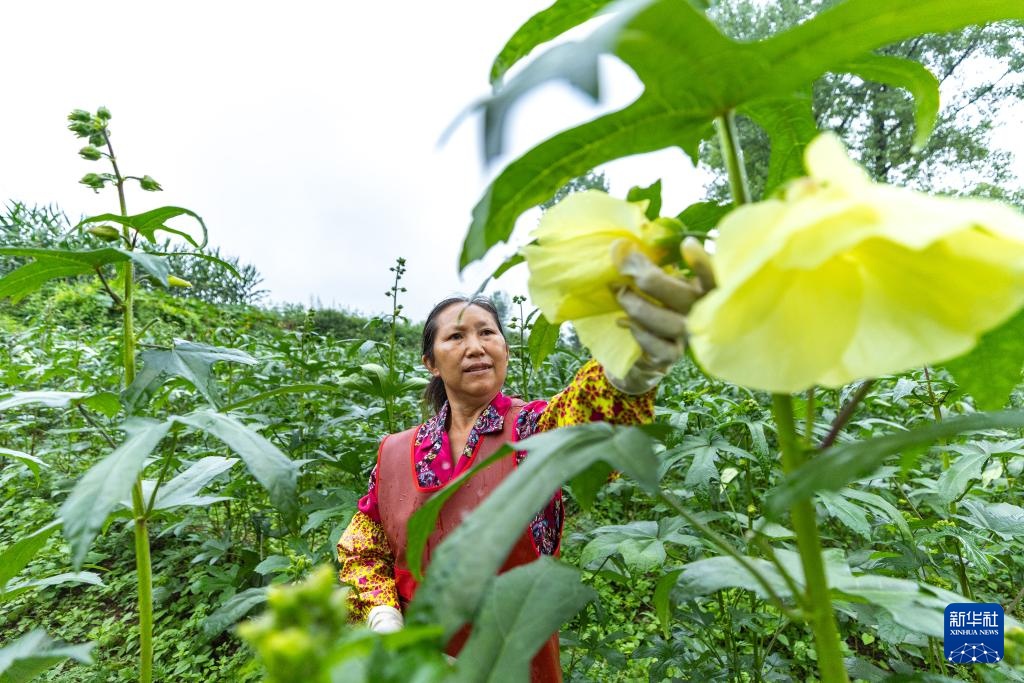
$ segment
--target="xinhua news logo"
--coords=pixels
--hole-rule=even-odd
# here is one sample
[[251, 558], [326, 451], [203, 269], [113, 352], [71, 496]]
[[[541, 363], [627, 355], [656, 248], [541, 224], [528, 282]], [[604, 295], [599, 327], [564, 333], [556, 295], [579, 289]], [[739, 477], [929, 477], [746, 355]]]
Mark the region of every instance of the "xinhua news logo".
[[1004, 610], [999, 603], [952, 603], [945, 608], [944, 641], [944, 651], [948, 662], [961, 664], [988, 663], [996, 663], [1002, 660], [1004, 653]]

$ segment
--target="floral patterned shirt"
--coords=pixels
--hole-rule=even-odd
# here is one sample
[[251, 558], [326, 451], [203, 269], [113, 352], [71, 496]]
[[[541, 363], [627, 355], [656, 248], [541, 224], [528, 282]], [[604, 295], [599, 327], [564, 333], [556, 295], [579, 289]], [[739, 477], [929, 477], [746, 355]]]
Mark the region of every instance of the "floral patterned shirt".
[[[594, 421], [605, 421], [618, 424], [641, 424], [651, 421], [653, 414], [653, 391], [641, 396], [624, 395], [608, 383], [601, 366], [595, 361], [590, 361], [579, 370], [570, 385], [549, 401], [540, 400], [527, 403], [518, 414], [515, 430], [515, 440], [521, 440], [537, 432]], [[380, 605], [399, 606], [394, 577], [394, 559], [377, 509], [376, 466], [370, 476], [368, 492], [358, 503], [358, 509], [337, 545], [341, 581], [354, 589], [349, 594], [350, 617], [355, 621], [364, 621], [370, 609]], [[448, 414], [447, 404], [432, 418], [419, 427], [414, 439], [414, 463], [419, 486], [423, 488], [440, 488], [472, 466], [474, 451], [483, 435], [502, 431], [511, 399], [500, 392], [476, 421], [458, 458], [454, 460], [445, 426]], [[550, 555], [556, 553], [560, 544], [563, 519], [562, 497], [559, 491], [528, 526], [538, 553]], [[517, 465], [524, 459], [525, 452], [516, 452]]]

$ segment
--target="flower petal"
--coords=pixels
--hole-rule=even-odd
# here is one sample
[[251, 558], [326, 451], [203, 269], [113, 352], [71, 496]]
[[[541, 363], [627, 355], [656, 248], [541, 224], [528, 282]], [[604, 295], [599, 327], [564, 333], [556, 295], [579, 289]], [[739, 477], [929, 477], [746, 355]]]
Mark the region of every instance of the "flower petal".
[[642, 227], [647, 221], [645, 213], [647, 202], [627, 202], [610, 196], [603, 192], [595, 190], [587, 190], [571, 194], [545, 212], [532, 235], [535, 239], [559, 241], [597, 232], [627, 232], [636, 237], [640, 236]]
[[619, 326], [616, 321], [626, 318], [626, 314], [620, 310], [615, 312], [582, 318], [572, 321], [582, 344], [588, 347], [592, 355], [610, 375], [623, 379], [643, 353], [629, 329]]

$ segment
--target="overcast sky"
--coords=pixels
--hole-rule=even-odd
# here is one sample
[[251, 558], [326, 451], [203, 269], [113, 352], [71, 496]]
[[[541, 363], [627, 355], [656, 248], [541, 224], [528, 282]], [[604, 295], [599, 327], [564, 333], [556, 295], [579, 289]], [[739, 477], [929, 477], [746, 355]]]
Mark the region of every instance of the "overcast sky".
[[[389, 267], [399, 255], [408, 259], [406, 312], [420, 320], [434, 302], [454, 292], [471, 292], [516, 246], [502, 246], [460, 280], [455, 264], [475, 204], [500, 166], [553, 134], [627, 104], [640, 94], [641, 86], [629, 69], [609, 56], [602, 65], [605, 101], [596, 108], [560, 84], [548, 86], [525, 99], [512, 115], [507, 156], [488, 169], [481, 163], [478, 117], [464, 122], [444, 146], [437, 145], [442, 133], [465, 107], [488, 92], [487, 74], [493, 57], [516, 28], [551, 0], [440, 0], [433, 2], [196, 2], [157, 3], [44, 1], [0, 4], [0, 68], [2, 75], [0, 199], [60, 205], [71, 218], [116, 210], [114, 193], [95, 194], [77, 182], [84, 173], [107, 170], [102, 162], [84, 162], [76, 153], [83, 143], [65, 129], [69, 110], [106, 105], [112, 112], [113, 142], [124, 174], [152, 174], [166, 190], [156, 194], [131, 190], [128, 211], [138, 213], [162, 205], [185, 206], [202, 215], [209, 227], [211, 244], [259, 268], [272, 301], [324, 305], [376, 314], [388, 308]], [[701, 198], [705, 178], [677, 148], [614, 162], [605, 168], [614, 195], [663, 178], [666, 216]], [[1020, 148], [1018, 116], [993, 136], [1000, 146]], [[494, 283], [511, 294], [526, 293], [523, 267]], [[533, 211], [522, 218], [513, 243], [521, 245], [538, 216]]]
[[[76, 182], [84, 173], [108, 170], [76, 156], [83, 143], [65, 129], [68, 111], [105, 105], [112, 111], [113, 144], [124, 174], [151, 174], [166, 190], [156, 195], [135, 190], [128, 196], [130, 214], [169, 204], [190, 208], [206, 219], [212, 244], [259, 267], [274, 302], [320, 303], [372, 313], [387, 308], [388, 268], [399, 255], [408, 259], [406, 312], [420, 320], [433, 302], [457, 291], [471, 291], [513, 248], [497, 249], [485, 267], [472, 267], [461, 281], [455, 265], [473, 206], [503, 161], [488, 170], [480, 161], [479, 122], [475, 117], [460, 126], [444, 147], [438, 137], [464, 107], [487, 92], [490, 61], [515, 29], [550, 0], [442, 0], [435, 2], [167, 2], [11, 2], [0, 7], [4, 36], [0, 44], [4, 91], [0, 117], [3, 134], [0, 198], [42, 204], [57, 203], [72, 217], [116, 210], [114, 193], [96, 194]], [[627, 68], [609, 58], [605, 71], [606, 101], [598, 109], [560, 85], [543, 89], [520, 105], [512, 122], [509, 150], [515, 156], [556, 132], [628, 103], [640, 93], [640, 85]], [[614, 163], [607, 171], [615, 194], [664, 176], [667, 211], [680, 210], [700, 196], [703, 180], [679, 150]], [[525, 293], [525, 271], [495, 283], [511, 293]], [[521, 221], [517, 241], [522, 244], [536, 214]]]

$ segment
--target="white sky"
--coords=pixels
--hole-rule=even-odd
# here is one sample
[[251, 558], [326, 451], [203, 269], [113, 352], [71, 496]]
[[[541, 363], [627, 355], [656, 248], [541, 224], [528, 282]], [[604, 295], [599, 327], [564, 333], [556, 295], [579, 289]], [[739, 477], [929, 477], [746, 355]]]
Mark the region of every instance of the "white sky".
[[[117, 209], [114, 192], [96, 194], [76, 182], [84, 173], [108, 171], [105, 162], [84, 162], [76, 153], [83, 143], [65, 129], [68, 111], [106, 106], [112, 111], [113, 142], [123, 174], [152, 174], [166, 189], [161, 193], [132, 192], [128, 197], [130, 214], [169, 204], [191, 208], [206, 219], [212, 244], [257, 266], [273, 302], [310, 302], [374, 313], [388, 308], [389, 266], [401, 255], [408, 260], [406, 312], [421, 320], [433, 302], [457, 291], [472, 291], [514, 247], [497, 248], [485, 266], [471, 267], [461, 282], [455, 265], [473, 208], [490, 178], [511, 156], [486, 170], [480, 159], [478, 118], [465, 122], [443, 148], [437, 145], [442, 132], [465, 106], [488, 92], [487, 75], [494, 55], [519, 25], [551, 0], [442, 0], [435, 2], [182, 2], [158, 4], [112, 0], [101, 4], [65, 1], [4, 3], [0, 8], [4, 104], [0, 109], [3, 155], [0, 171], [0, 199], [59, 205], [73, 218]], [[562, 86], [549, 86], [522, 103], [513, 116], [509, 152], [516, 156], [558, 131], [625, 105], [640, 93], [640, 84], [626, 67], [609, 58], [605, 75], [606, 102], [598, 109]], [[664, 177], [666, 212], [678, 211], [699, 198], [703, 179], [678, 149], [614, 163], [606, 170], [614, 193]], [[511, 293], [527, 293], [522, 267], [494, 284]], [[537, 214], [522, 220], [515, 242], [522, 243]]]
[[[422, 320], [432, 303], [454, 292], [470, 292], [516, 247], [502, 246], [459, 279], [455, 264], [474, 207], [490, 179], [504, 163], [557, 132], [628, 104], [642, 89], [630, 70], [610, 57], [603, 65], [605, 101], [596, 108], [561, 85], [549, 85], [526, 99], [512, 115], [507, 157], [487, 170], [480, 159], [478, 118], [463, 123], [443, 148], [437, 140], [460, 111], [489, 90], [487, 78], [492, 58], [520, 24], [552, 0], [440, 0], [433, 2], [199, 2], [191, 0], [163, 4], [109, 0], [100, 4], [54, 0], [0, 4], [0, 59], [4, 90], [1, 117], [0, 199], [60, 205], [72, 219], [117, 208], [113, 193], [96, 194], [76, 182], [84, 173], [107, 170], [103, 162], [84, 162], [76, 153], [83, 143], [65, 129], [69, 110], [105, 105], [113, 112], [113, 140], [123, 173], [154, 176], [166, 190], [162, 193], [131, 192], [128, 209], [135, 214], [164, 204], [188, 207], [205, 218], [213, 245], [259, 268], [272, 302], [312, 303], [376, 314], [388, 308], [389, 267], [399, 255], [408, 259], [406, 313]], [[705, 178], [677, 148], [617, 161], [604, 168], [615, 195], [663, 178], [666, 216], [701, 198]], [[514, 294], [526, 294], [525, 271], [520, 267], [493, 285]], [[1014, 120], [993, 137], [1000, 146], [1020, 148], [1019, 127]], [[513, 243], [522, 244], [538, 213], [530, 212], [521, 221]]]

